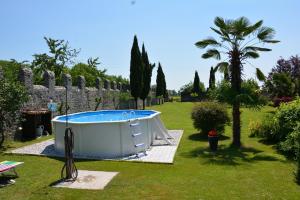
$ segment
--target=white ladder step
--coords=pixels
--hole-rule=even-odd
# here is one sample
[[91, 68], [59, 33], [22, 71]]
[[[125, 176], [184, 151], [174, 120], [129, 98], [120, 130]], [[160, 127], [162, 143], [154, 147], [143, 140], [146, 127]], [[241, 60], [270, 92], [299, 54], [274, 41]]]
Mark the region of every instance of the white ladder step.
[[143, 143], [138, 143], [140, 144], [135, 144], [135, 147], [140, 147], [146, 145]]
[[132, 134], [133, 137], [135, 137], [143, 134], [140, 132], [138, 133]]
[[139, 125], [138, 121], [137, 123], [133, 123], [129, 125], [132, 127], [137, 126], [139, 126]]

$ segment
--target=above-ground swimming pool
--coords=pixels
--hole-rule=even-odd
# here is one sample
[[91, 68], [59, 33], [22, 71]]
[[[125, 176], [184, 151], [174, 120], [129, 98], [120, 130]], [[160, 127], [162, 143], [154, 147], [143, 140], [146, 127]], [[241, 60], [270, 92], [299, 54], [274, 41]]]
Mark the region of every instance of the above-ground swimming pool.
[[[124, 157], [132, 155], [138, 155], [147, 151], [151, 146], [155, 138], [159, 138], [164, 140], [166, 144], [171, 144], [169, 135], [167, 130], [161, 121], [159, 115], [162, 113], [151, 110], [104, 110], [102, 111], [86, 112], [76, 113], [68, 115], [68, 123], [74, 133], [74, 153], [78, 155], [96, 156], [98, 157], [109, 158]], [[63, 154], [64, 150], [64, 134], [66, 126], [66, 116], [57, 116], [52, 120], [55, 136], [55, 150]]]

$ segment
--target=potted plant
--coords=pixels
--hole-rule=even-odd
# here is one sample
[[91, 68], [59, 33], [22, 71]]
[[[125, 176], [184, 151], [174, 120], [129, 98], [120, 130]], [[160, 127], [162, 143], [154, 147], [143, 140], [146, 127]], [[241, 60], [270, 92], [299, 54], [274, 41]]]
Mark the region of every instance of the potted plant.
[[208, 139], [210, 148], [212, 151], [216, 151], [218, 147], [218, 135], [216, 130], [214, 129], [213, 129], [209, 131], [208, 134]]

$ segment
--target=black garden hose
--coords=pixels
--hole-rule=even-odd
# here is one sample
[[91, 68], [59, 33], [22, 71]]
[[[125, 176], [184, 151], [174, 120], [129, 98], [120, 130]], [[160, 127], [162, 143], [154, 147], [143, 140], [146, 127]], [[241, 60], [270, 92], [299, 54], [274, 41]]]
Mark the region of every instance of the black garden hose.
[[72, 130], [69, 126], [69, 128], [66, 128], [65, 133], [64, 139], [65, 143], [65, 163], [61, 171], [61, 178], [68, 181], [75, 181], [78, 175], [78, 171], [75, 165], [73, 155], [74, 139], [74, 135]]

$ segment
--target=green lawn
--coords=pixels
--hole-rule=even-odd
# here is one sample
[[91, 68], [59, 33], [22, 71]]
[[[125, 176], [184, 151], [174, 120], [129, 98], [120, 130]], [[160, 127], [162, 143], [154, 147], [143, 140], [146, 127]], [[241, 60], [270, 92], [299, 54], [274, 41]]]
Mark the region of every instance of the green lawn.
[[162, 118], [168, 129], [184, 129], [184, 134], [177, 152], [174, 165], [162, 164], [148, 164], [125, 162], [103, 161], [77, 161], [76, 164], [79, 169], [90, 170], [115, 171], [120, 172], [106, 188], [102, 191], [75, 190], [49, 187], [49, 185], [60, 178], [60, 170], [63, 164], [61, 160], [54, 158], [31, 156], [21, 156], [0, 154], [0, 160], [11, 160], [22, 161], [26, 163], [18, 169], [20, 176], [15, 185], [0, 189], [0, 199], [23, 199], [139, 199], [264, 199], [300, 199], [300, 187], [295, 184], [293, 173], [295, 165], [277, 152], [272, 146], [260, 143], [257, 139], [248, 137], [248, 120], [259, 120], [267, 113], [273, 111], [269, 106], [259, 111], [243, 109], [242, 114], [242, 139], [244, 146], [241, 150], [230, 148], [231, 134], [230, 126], [226, 128], [226, 135], [220, 142], [220, 149], [216, 155], [209, 153], [206, 139], [199, 136], [193, 126], [189, 115], [194, 103], [179, 103], [175, 102], [153, 107], [151, 109], [162, 111]]

